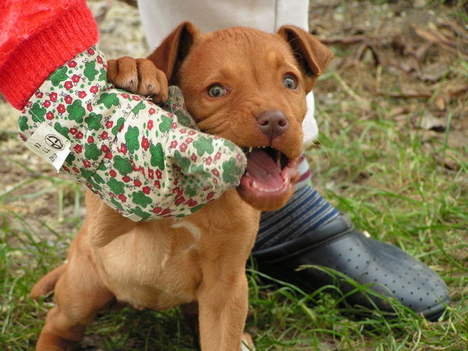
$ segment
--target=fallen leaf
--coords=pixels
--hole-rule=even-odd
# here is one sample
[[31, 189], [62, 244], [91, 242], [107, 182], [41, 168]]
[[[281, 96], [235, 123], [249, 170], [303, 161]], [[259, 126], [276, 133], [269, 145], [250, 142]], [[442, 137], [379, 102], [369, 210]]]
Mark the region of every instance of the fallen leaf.
[[431, 114], [429, 112], [422, 116], [422, 117], [417, 119], [415, 126], [425, 130], [432, 130], [438, 132], [442, 132], [446, 130], [446, 123], [445, 119], [437, 118], [435, 117]]

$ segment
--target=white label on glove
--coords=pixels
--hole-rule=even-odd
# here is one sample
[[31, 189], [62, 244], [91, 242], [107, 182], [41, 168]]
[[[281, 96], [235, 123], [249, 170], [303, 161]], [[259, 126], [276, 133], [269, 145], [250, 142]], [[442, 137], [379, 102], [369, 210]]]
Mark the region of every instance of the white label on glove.
[[51, 126], [44, 122], [25, 143], [27, 147], [40, 157], [49, 163], [59, 172], [60, 168], [61, 168], [70, 152], [70, 141], [65, 137], [59, 133]]

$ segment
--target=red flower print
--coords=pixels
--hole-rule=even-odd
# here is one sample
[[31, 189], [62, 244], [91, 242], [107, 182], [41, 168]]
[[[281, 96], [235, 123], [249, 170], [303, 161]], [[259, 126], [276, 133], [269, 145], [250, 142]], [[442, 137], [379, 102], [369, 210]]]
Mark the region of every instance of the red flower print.
[[112, 128], [113, 124], [113, 121], [110, 121], [110, 120], [105, 123], [106, 128]]
[[195, 135], [195, 131], [191, 130], [187, 133], [190, 135]]
[[77, 65], [76, 61], [72, 61], [74, 60], [68, 62], [68, 67], [73, 68], [77, 66]]
[[47, 111], [46, 118], [46, 119], [50, 120], [54, 119], [54, 117], [53, 113], [49, 111], [48, 113]]
[[173, 122], [171, 125], [172, 130], [173, 129], [177, 128], [178, 124], [177, 126], [177, 123]]
[[105, 158], [108, 159], [112, 159], [113, 157], [112, 151], [111, 153], [110, 151], [106, 153]]
[[96, 58], [98, 63], [102, 64], [103, 62], [103, 60], [101, 56], [97, 56], [97, 58]]
[[156, 214], [160, 213], [162, 210], [162, 208], [160, 207], [154, 207], [152, 212]]
[[142, 191], [146, 194], [148, 195], [149, 193], [150, 195], [151, 189], [149, 186], [146, 186], [142, 188]]
[[215, 156], [215, 160], [219, 160], [220, 159], [222, 155], [221, 152], [217, 152]]
[[98, 92], [99, 90], [98, 86], [93, 86], [90, 88], [90, 92], [94, 94]]
[[101, 151], [105, 152], [105, 153], [109, 151], [109, 149], [107, 145], [102, 145], [101, 147]]
[[84, 159], [83, 164], [86, 168], [90, 168], [91, 166], [91, 164], [89, 160], [85, 160]]
[[69, 90], [73, 87], [73, 83], [70, 81], [66, 81], [64, 85], [64, 87], [68, 90]]
[[150, 179], [154, 179], [154, 171], [152, 169], [148, 169], [148, 176]]
[[127, 183], [132, 179], [128, 176], [125, 176], [121, 179], [125, 182]]
[[205, 161], [206, 165], [211, 165], [212, 161], [212, 157], [210, 156], [208, 156]]
[[70, 128], [70, 132], [73, 136], [74, 135], [77, 133], [77, 129], [75, 128]]
[[35, 96], [38, 98], [42, 98], [43, 97], [43, 93], [38, 91], [35, 93]]
[[163, 210], [160, 214], [163, 216], [168, 216], [170, 214], [171, 210], [166, 208], [166, 209]]
[[[156, 109], [152, 108], [149, 109], [149, 114], [152, 115], [156, 113]], [[151, 120], [150, 122], [152, 122]]]
[[147, 125], [147, 129], [150, 130], [152, 130], [153, 126], [153, 120], [150, 120]]
[[80, 145], [75, 145], [73, 149], [74, 149], [76, 153], [81, 153], [82, 151], [82, 146]]
[[57, 107], [57, 111], [61, 114], [63, 114], [65, 111], [66, 110], [64, 105], [62, 104], [61, 104]]
[[193, 142], [193, 138], [189, 138], [191, 137], [187, 138], [186, 138], [185, 142], [188, 144], [191, 144], [189, 143]]
[[149, 140], [145, 137], [143, 137], [142, 140], [141, 145], [144, 150], [147, 151], [150, 145]]
[[49, 100], [45, 100], [47, 101], [44, 101], [43, 105], [45, 108], [49, 108], [51, 106], [51, 102]]
[[118, 149], [118, 151], [125, 155], [127, 152], [127, 147], [126, 145], [122, 143], [120, 149]]
[[211, 192], [207, 194], [206, 198], [209, 200], [213, 198], [214, 196], [214, 192]]
[[82, 139], [84, 135], [83, 134], [82, 132], [78, 132], [76, 135], [76, 136], [78, 139]]
[[176, 188], [171, 191], [175, 194], [176, 194], [175, 197], [178, 198], [183, 195], [183, 190], [179, 188]]
[[116, 175], [116, 171], [112, 169], [112, 170], [109, 171], [109, 175], [114, 178], [115, 178], [117, 174]]
[[154, 185], [157, 189], [160, 189], [161, 187], [161, 185], [159, 181], [156, 181], [155, 180]]
[[66, 100], [64, 101], [68, 104], [71, 104], [73, 100], [73, 98], [69, 95], [67, 95], [64, 100]]
[[132, 99], [135, 101], [139, 101], [142, 99], [138, 96], [134, 95], [132, 95]]
[[162, 173], [159, 169], [156, 171], [156, 175], [157, 179], [161, 179], [162, 177]]
[[119, 194], [118, 196], [119, 200], [123, 202], [124, 204], [127, 200], [127, 197], [123, 194]]
[[80, 99], [84, 99], [87, 95], [88, 94], [84, 91], [80, 91], [78, 92], [78, 96]]
[[88, 103], [87, 106], [87, 110], [90, 112], [94, 111], [93, 110], [93, 105], [90, 103]]
[[78, 75], [74, 74], [72, 77], [72, 81], [76, 83], [78, 83], [81, 77]]
[[183, 143], [180, 145], [180, 150], [183, 152], [185, 152], [187, 148], [187, 144]]
[[197, 160], [197, 158], [196, 154], [191, 154], [193, 155], [189, 158], [194, 162], [198, 161]]
[[79, 169], [76, 167], [74, 167], [72, 168], [75, 173], [80, 173]]
[[140, 180], [136, 179], [137, 180], [133, 180], [135, 181], [133, 182], [135, 186], [140, 187], [141, 187], [142, 184]]
[[182, 196], [178, 198], [175, 202], [176, 205], [179, 205], [183, 203], [184, 201], [185, 203], [185, 198]]
[[88, 47], [87, 52], [89, 55], [94, 55], [95, 51], [93, 50], [95, 49], [89, 48]]
[[90, 135], [87, 139], [88, 144], [89, 143], [93, 143], [94, 142], [94, 138], [91, 136]]
[[57, 93], [54, 92], [49, 95], [50, 101], [54, 102], [56, 101], [58, 96]]
[[123, 93], [121, 94], [123, 98], [127, 99], [130, 98], [130, 95], [126, 93]]
[[109, 132], [105, 131], [101, 133], [101, 137], [104, 141], [105, 140], [108, 138], [108, 133]]
[[219, 171], [217, 169], [213, 169], [212, 172], [216, 177], [219, 177]]
[[190, 200], [187, 200], [186, 204], [190, 207], [193, 207], [197, 205], [198, 203], [198, 202], [192, 199], [188, 199]]
[[170, 145], [170, 148], [176, 148], [178, 144], [179, 143], [175, 140], [173, 140]]

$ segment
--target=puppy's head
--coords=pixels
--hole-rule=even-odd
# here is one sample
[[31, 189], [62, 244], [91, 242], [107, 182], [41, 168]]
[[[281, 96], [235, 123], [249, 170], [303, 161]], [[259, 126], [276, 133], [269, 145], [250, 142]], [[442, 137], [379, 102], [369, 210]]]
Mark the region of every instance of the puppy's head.
[[288, 201], [294, 190], [293, 183], [297, 177], [296, 160], [301, 155], [303, 138], [302, 123], [307, 109], [305, 97], [311, 91], [316, 79], [324, 70], [332, 57], [331, 52], [310, 34], [294, 26], [282, 26], [276, 35], [252, 29], [238, 27], [202, 34], [192, 23], [186, 22], [175, 29], [163, 43], [148, 58], [167, 74], [170, 84], [178, 85], [184, 95], [187, 109], [203, 131], [229, 139], [244, 149], [248, 157], [248, 166], [237, 190], [243, 199], [257, 209], [265, 211], [278, 209]]

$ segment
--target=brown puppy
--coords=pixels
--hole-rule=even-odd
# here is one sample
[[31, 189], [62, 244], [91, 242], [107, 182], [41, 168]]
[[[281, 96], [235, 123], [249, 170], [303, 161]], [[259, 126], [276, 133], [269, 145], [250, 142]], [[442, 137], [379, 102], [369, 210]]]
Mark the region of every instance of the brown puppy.
[[[226, 191], [219, 199], [186, 218], [135, 223], [120, 216], [91, 193], [87, 193], [87, 219], [70, 248], [67, 262], [41, 279], [33, 289], [32, 296], [37, 297], [55, 288], [56, 306], [49, 313], [37, 345], [37, 351], [70, 350], [83, 338], [86, 326], [90, 324], [98, 311], [116, 299], [140, 308], [165, 309], [184, 304], [191, 304], [187, 311], [192, 313], [197, 305], [201, 348], [205, 351], [239, 351], [247, 310], [248, 287], [245, 275], [245, 264], [257, 234], [260, 211], [277, 209], [287, 202], [293, 191], [292, 179], [296, 177], [295, 160], [302, 151], [302, 121], [306, 112], [305, 96], [312, 88], [316, 78], [327, 66], [333, 54], [311, 35], [294, 26], [283, 26], [276, 35], [239, 27], [203, 34], [190, 23], [182, 23], [149, 58], [152, 62], [125, 58], [109, 63], [109, 77], [118, 86], [140, 93], [150, 85], [149, 95], [164, 86], [155, 75], [140, 75], [147, 69], [154, 70], [153, 63], [165, 73], [171, 83], [179, 86], [184, 95], [187, 108], [203, 131], [229, 139], [246, 150], [249, 160], [246, 172], [238, 189]], [[158, 95], [167, 94], [164, 88]]]

